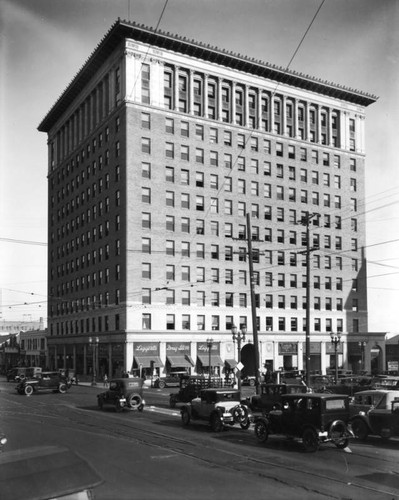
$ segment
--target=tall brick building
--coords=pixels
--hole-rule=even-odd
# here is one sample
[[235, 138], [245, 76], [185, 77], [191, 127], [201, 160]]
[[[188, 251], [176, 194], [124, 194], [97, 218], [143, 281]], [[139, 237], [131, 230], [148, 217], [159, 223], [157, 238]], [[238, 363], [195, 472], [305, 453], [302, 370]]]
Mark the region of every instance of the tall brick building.
[[[247, 240], [250, 228], [253, 251], [253, 281], [261, 367], [266, 363], [271, 368], [303, 368], [306, 321], [306, 228], [299, 223], [310, 216], [311, 277], [310, 292], [311, 369], [324, 371], [335, 362], [330, 331], [342, 333], [343, 342], [339, 348], [339, 365], [355, 368], [360, 356], [358, 341], [368, 335], [366, 287], [364, 193], [365, 165], [365, 108], [377, 99], [373, 96], [180, 37], [118, 19], [38, 127], [48, 134], [49, 165], [48, 170], [49, 207], [48, 242], [49, 347], [51, 363], [89, 374], [93, 364], [112, 375], [121, 370], [155, 369], [161, 373], [183, 368], [206, 374], [209, 363], [207, 339], [213, 338], [211, 366], [222, 372], [232, 367], [237, 356], [230, 332], [233, 324], [248, 331], [241, 355], [247, 370], [251, 371], [253, 343]], [[93, 343], [99, 351], [93, 357]]]

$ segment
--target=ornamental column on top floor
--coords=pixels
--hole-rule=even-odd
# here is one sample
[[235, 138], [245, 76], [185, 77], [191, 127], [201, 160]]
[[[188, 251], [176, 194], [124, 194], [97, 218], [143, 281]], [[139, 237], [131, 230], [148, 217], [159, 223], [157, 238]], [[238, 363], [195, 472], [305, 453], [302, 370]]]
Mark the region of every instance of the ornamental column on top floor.
[[174, 78], [173, 82], [174, 86], [173, 88], [174, 90], [174, 110], [177, 111], [179, 110], [179, 66], [175, 66], [174, 69]]
[[232, 98], [231, 115], [232, 113], [231, 119], [231, 123], [234, 124], [236, 123], [236, 82], [234, 81], [232, 81], [232, 87], [231, 85], [232, 93]]
[[192, 69], [189, 69], [189, 75], [188, 96], [188, 107], [189, 107], [188, 111], [190, 115], [194, 115], [194, 73]]
[[361, 115], [357, 115], [356, 120], [356, 151], [357, 151], [363, 154], [365, 153], [365, 117]]
[[208, 74], [204, 74], [204, 78], [203, 83], [204, 81], [203, 88], [203, 92], [204, 96], [203, 101], [204, 108], [203, 113], [204, 118], [208, 118], [208, 86], [209, 76]]
[[305, 104], [305, 135], [304, 139], [308, 141], [310, 140], [310, 106], [308, 101], [306, 101]]
[[217, 119], [218, 121], [222, 121], [222, 79], [220, 78], [218, 78], [217, 83]]

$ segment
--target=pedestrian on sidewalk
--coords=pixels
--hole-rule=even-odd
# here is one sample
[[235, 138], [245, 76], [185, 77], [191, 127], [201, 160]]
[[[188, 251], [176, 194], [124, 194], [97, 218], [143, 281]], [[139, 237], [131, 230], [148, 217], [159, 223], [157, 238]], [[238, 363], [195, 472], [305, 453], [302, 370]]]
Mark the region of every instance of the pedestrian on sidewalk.
[[104, 387], [108, 387], [108, 379], [107, 374], [104, 374], [103, 380], [104, 386]]

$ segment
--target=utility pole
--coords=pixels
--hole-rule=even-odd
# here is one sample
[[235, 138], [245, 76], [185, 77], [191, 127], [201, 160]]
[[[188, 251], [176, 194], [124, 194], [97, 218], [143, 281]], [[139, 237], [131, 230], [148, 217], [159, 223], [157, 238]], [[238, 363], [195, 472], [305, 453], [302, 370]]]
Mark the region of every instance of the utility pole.
[[312, 218], [320, 214], [306, 212], [306, 215], [301, 219], [300, 224], [306, 227], [306, 250], [299, 253], [305, 253], [306, 257], [306, 341], [305, 348], [306, 370], [306, 384], [309, 388], [310, 382], [310, 255], [311, 251], [317, 249], [310, 246], [310, 225]]
[[259, 393], [260, 382], [259, 363], [259, 347], [257, 326], [256, 315], [256, 304], [255, 300], [254, 279], [253, 264], [252, 245], [252, 241], [250, 221], [250, 214], [246, 213], [247, 231], [248, 256], [249, 264], [249, 270], [250, 288], [251, 304], [252, 318], [253, 332], [253, 336], [255, 359], [254, 358], [255, 366], [255, 376], [256, 392]]

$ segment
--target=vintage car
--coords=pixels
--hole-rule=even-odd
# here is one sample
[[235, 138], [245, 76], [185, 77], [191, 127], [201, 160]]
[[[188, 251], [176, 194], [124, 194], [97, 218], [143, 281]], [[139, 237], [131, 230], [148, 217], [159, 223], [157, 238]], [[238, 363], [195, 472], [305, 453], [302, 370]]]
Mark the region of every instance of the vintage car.
[[248, 429], [251, 423], [252, 417], [247, 406], [240, 403], [240, 392], [233, 389], [215, 389], [202, 389], [199, 397], [195, 398], [189, 403], [182, 406], [181, 411], [181, 416], [183, 425], [188, 426], [191, 420], [202, 420], [208, 422], [214, 432], [219, 432], [227, 425], [239, 424], [242, 429]]
[[182, 376], [187, 375], [187, 371], [179, 371], [177, 372], [172, 372], [169, 374], [164, 376], [158, 377], [158, 378], [154, 380], [153, 385], [154, 387], [162, 389], [166, 387], [179, 387], [180, 385], [180, 380]]
[[260, 393], [246, 398], [243, 402], [254, 412], [262, 412], [267, 413], [274, 409], [281, 409], [281, 401], [282, 395], [291, 394], [306, 393], [307, 389], [306, 385], [274, 384], [260, 384]]
[[372, 388], [372, 381], [371, 377], [359, 376], [351, 376], [349, 377], [343, 377], [339, 378], [337, 382], [327, 386], [323, 392], [327, 392], [337, 394], [345, 394], [353, 397], [355, 393], [363, 390], [367, 390]]
[[312, 393], [307, 394], [288, 394], [281, 397], [282, 408], [278, 410], [273, 410], [266, 416], [259, 416], [255, 418], [255, 434], [258, 441], [263, 443], [267, 441], [269, 436], [275, 434], [293, 438], [301, 438], [306, 452], [316, 452], [321, 443], [331, 442], [339, 448], [346, 448], [352, 434], [347, 424], [349, 420], [349, 398], [344, 395]]
[[389, 376], [382, 378], [374, 378], [373, 381], [373, 388], [376, 389], [398, 390], [399, 390], [399, 377]]
[[351, 426], [354, 434], [358, 439], [365, 440], [369, 434], [376, 435], [386, 438], [393, 436], [399, 436], [399, 392], [395, 390], [375, 390], [371, 391], [366, 391], [356, 394], [353, 402], [351, 406], [353, 407], [352, 412]]
[[117, 379], [112, 379], [109, 383], [109, 389], [106, 391], [97, 395], [97, 401], [100, 409], [113, 408], [118, 412], [125, 408], [134, 410], [143, 411], [145, 405], [145, 401], [143, 397], [143, 388], [144, 378], [119, 378]]
[[201, 390], [210, 387], [216, 388], [231, 387], [224, 379], [217, 377], [212, 377], [210, 380], [208, 376], [196, 375], [192, 376], [188, 375], [180, 376], [179, 392], [175, 393], [171, 393], [169, 399], [170, 408], [175, 408], [177, 403], [186, 403], [199, 396]]
[[26, 378], [17, 384], [16, 389], [19, 394], [24, 394], [29, 396], [35, 392], [44, 391], [49, 391], [58, 392], [63, 394], [67, 392], [67, 382], [66, 378], [61, 375], [58, 371], [47, 371], [38, 373], [32, 378]]

